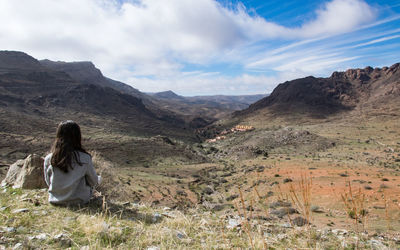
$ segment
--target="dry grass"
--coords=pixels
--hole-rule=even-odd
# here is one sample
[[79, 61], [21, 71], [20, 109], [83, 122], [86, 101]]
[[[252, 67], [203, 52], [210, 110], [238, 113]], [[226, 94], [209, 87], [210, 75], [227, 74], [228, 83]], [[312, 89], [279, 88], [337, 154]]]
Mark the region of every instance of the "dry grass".
[[91, 151], [90, 153], [92, 156], [92, 161], [98, 175], [102, 176], [102, 181], [99, 186], [97, 186], [95, 190], [99, 192], [99, 196], [103, 196], [110, 200], [116, 200], [123, 201], [127, 196], [126, 190], [118, 179], [118, 174], [117, 176], [118, 169], [115, 168], [113, 164], [105, 159], [99, 152], [95, 151]]
[[353, 219], [355, 227], [356, 227], [356, 231], [359, 232], [359, 224], [363, 225], [362, 226], [363, 232], [365, 229], [367, 224], [368, 212], [366, 208], [367, 199], [366, 194], [361, 190], [363, 189], [359, 188], [358, 191], [354, 192], [350, 181], [349, 180], [347, 184], [348, 186], [348, 190], [342, 194], [341, 193], [341, 197], [347, 213], [350, 218]]
[[[156, 246], [162, 249], [208, 249], [249, 248], [253, 249], [284, 248], [326, 248], [335, 249], [339, 248], [344, 240], [348, 245], [355, 244], [352, 232], [343, 239], [331, 234], [325, 234], [313, 228], [308, 228], [299, 230], [281, 228], [278, 223], [272, 227], [253, 218], [251, 211], [247, 211], [247, 205], [256, 205], [250, 201], [246, 201], [243, 193], [237, 205], [242, 226], [231, 229], [227, 228], [228, 220], [233, 214], [226, 213], [218, 214], [198, 208], [190, 209], [185, 212], [174, 210], [166, 210], [141, 204], [120, 205], [121, 213], [114, 210], [110, 203], [109, 209], [103, 210], [100, 203], [98, 210], [88, 207], [73, 209], [52, 206], [46, 203], [47, 196], [46, 192], [38, 190], [29, 191], [7, 188], [0, 192], [0, 207], [6, 207], [2, 212], [0, 218], [0, 225], [7, 227], [15, 227], [16, 231], [5, 232], [0, 226], [2, 241], [1, 245], [11, 249], [16, 243], [21, 242], [25, 248], [64, 249], [68, 247], [79, 248], [87, 246], [91, 249], [145, 249], [151, 246]], [[25, 196], [34, 197], [40, 201], [40, 205], [36, 206], [28, 201], [21, 201]], [[35, 239], [29, 241], [29, 237], [45, 234], [47, 238], [43, 240]], [[28, 212], [15, 214], [11, 212], [18, 208], [27, 208]], [[360, 248], [367, 247], [367, 240], [359, 243]], [[56, 240], [55, 235], [63, 234], [63, 240]], [[137, 212], [129, 214], [127, 210], [132, 209]], [[396, 246], [392, 241], [391, 245]]]
[[290, 183], [289, 190], [289, 197], [293, 204], [303, 216], [307, 221], [308, 225], [311, 221], [311, 205], [312, 191], [313, 187], [312, 184], [312, 179], [309, 175], [303, 174], [302, 173], [301, 178], [301, 179], [298, 183], [297, 189], [293, 183]]

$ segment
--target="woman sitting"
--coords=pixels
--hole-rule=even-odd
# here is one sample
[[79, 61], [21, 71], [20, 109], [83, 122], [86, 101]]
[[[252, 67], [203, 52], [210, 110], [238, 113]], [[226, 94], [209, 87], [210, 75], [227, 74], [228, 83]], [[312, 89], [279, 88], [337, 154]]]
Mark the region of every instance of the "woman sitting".
[[72, 121], [68, 120], [59, 124], [56, 134], [56, 138], [50, 153], [45, 157], [44, 166], [44, 170], [45, 180], [49, 188], [49, 201], [51, 204], [64, 205], [76, 205], [88, 203], [92, 195], [92, 188], [97, 185], [99, 179], [93, 166], [91, 155], [84, 150], [81, 144], [81, 133], [79, 125]]

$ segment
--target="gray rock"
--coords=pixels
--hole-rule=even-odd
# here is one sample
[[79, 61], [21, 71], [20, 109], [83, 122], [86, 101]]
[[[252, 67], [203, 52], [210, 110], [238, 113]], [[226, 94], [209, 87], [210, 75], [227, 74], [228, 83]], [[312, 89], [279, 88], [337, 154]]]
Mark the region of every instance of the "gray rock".
[[14, 188], [33, 189], [39, 189], [47, 187], [47, 186], [44, 180], [43, 165], [44, 159], [36, 154], [31, 154], [24, 160], [19, 160], [10, 166], [5, 179], [2, 181], [8, 185], [12, 185]]
[[162, 215], [158, 213], [154, 213], [152, 218], [152, 222], [155, 223], [159, 222], [162, 218]]
[[312, 212], [319, 213], [323, 213], [324, 212], [320, 207], [316, 205], [312, 205], [310, 209]]
[[178, 231], [176, 231], [176, 234], [177, 238], [182, 239], [186, 238], [187, 236], [184, 232]]
[[47, 234], [43, 233], [42, 234], [36, 235], [35, 238], [39, 240], [46, 240], [48, 238]]
[[105, 222], [103, 221], [101, 225], [102, 227], [101, 233], [105, 234], [106, 233], [107, 233], [110, 227], [110, 225], [109, 225]]
[[384, 245], [381, 241], [374, 239], [372, 239], [368, 241], [368, 243], [371, 247], [371, 249], [383, 250], [384, 249], [389, 249], [388, 247]]
[[338, 235], [347, 235], [348, 233], [348, 231], [344, 229], [333, 229], [332, 232], [333, 234]]
[[283, 208], [276, 210], [274, 210], [270, 212], [272, 215], [276, 215], [277, 217], [281, 218], [289, 214], [299, 213], [298, 212], [297, 210], [293, 208], [287, 207], [288, 208]]
[[258, 216], [254, 216], [254, 218], [259, 220], [270, 221], [274, 219], [271, 217], [269, 217], [261, 215], [256, 215]]
[[19, 159], [21, 160], [17, 160], [14, 164], [13, 163], [10, 167], [6, 175], [6, 177], [2, 182], [1, 186], [4, 187], [11, 185], [15, 182], [18, 176], [18, 175], [23, 167], [25, 160]]
[[207, 194], [208, 195], [212, 194], [214, 191], [211, 187], [206, 187], [203, 189], [203, 193]]
[[47, 234], [43, 233], [40, 234], [35, 236], [29, 237], [27, 238], [30, 240], [38, 240], [43, 241], [47, 239], [48, 238]]
[[64, 220], [64, 222], [69, 222], [76, 221], [77, 218], [75, 217], [65, 217]]
[[26, 227], [20, 226], [16, 229], [17, 231], [17, 233], [24, 234], [28, 232], [26, 231], [28, 231]]
[[72, 241], [69, 239], [68, 235], [64, 234], [65, 233], [61, 233], [53, 237], [54, 240], [60, 244], [62, 248], [66, 248], [71, 246], [72, 245]]
[[226, 207], [222, 204], [214, 204], [213, 209], [212, 207], [212, 211], [221, 211]]
[[19, 209], [16, 209], [12, 211], [13, 214], [20, 213], [28, 212], [30, 210], [27, 208], [23, 208]]
[[15, 227], [2, 227], [0, 231], [0, 232], [4, 232], [13, 233], [17, 231]]
[[232, 229], [240, 226], [241, 224], [241, 222], [240, 221], [236, 219], [230, 218], [228, 221], [227, 229], [228, 227], [228, 229]]
[[46, 215], [49, 213], [45, 210], [35, 210], [31, 212], [33, 213], [31, 214], [38, 215]]
[[292, 225], [289, 223], [285, 223], [281, 225], [283, 228], [292, 228]]
[[146, 249], [148, 250], [160, 250], [160, 247], [156, 246], [151, 246]]
[[307, 224], [308, 224], [308, 220], [302, 217], [299, 216], [297, 217], [292, 221], [294, 225], [299, 226], [297, 227], [301, 227]]
[[272, 202], [269, 206], [270, 208], [283, 207], [290, 207], [291, 205], [291, 203], [290, 202], [280, 201], [275, 201], [277, 202]]
[[176, 218], [177, 216], [172, 212], [165, 212], [161, 214], [163, 216], [167, 218]]
[[16, 243], [12, 249], [13, 250], [20, 250], [24, 249], [24, 247], [22, 243], [17, 243], [17, 245]]
[[288, 235], [286, 234], [279, 234], [276, 236], [279, 241], [280, 241], [284, 240], [288, 238]]

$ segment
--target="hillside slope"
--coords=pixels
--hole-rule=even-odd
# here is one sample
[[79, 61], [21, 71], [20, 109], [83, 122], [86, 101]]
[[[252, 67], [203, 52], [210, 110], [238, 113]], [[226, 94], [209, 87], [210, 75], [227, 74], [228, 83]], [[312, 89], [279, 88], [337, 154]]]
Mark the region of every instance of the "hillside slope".
[[[80, 76], [70, 77], [71, 72], [67, 72], [50, 69], [41, 65], [37, 60], [21, 52], [0, 52], [2, 64], [10, 66], [1, 68], [0, 83], [1, 93], [0, 106], [7, 107], [7, 111], [12, 111], [25, 112], [29, 110], [39, 110], [51, 117], [53, 109], [60, 109], [55, 113], [66, 112], [81, 112], [93, 115], [110, 116], [118, 119], [124, 123], [128, 123], [132, 130], [136, 130], [145, 131], [151, 134], [161, 134], [169, 128], [183, 129], [184, 125], [183, 121], [176, 117], [176, 120], [170, 119], [166, 123], [161, 115], [160, 117], [152, 112], [143, 104], [142, 100], [130, 94], [123, 93], [107, 86], [102, 87], [100, 83], [95, 81], [94, 78], [98, 77], [100, 82], [106, 83], [107, 81], [98, 70], [98, 76], [88, 75], [86, 79], [83, 72]], [[12, 63], [6, 63], [12, 59]], [[29, 65], [24, 62], [30, 62]], [[82, 70], [87, 73], [88, 71]]]
[[[88, 147], [98, 150], [122, 165], [143, 165], [144, 159], [157, 160], [155, 154], [143, 155], [140, 150], [148, 145], [155, 145], [151, 138], [158, 135], [168, 136], [177, 140], [190, 141], [197, 141], [192, 129], [188, 128], [184, 120], [161, 110], [153, 111], [146, 107], [141, 99], [129, 94], [123, 93], [112, 88], [80, 82], [72, 78], [68, 73], [47, 68], [34, 58], [22, 52], [7, 52], [0, 52], [0, 132], [2, 139], [0, 143], [0, 164], [8, 164], [30, 153], [44, 154], [49, 148], [58, 123], [63, 120], [72, 119], [80, 124], [84, 133]], [[160, 151], [166, 151], [161, 158], [173, 157], [195, 159], [201, 159], [182, 146], [178, 145], [173, 146], [160, 142]], [[120, 147], [118, 150], [111, 149]]]
[[56, 62], [46, 59], [40, 61], [40, 64], [45, 67], [57, 71], [61, 71], [65, 72], [75, 80], [82, 83], [91, 84], [95, 84], [99, 85], [103, 87], [107, 87], [112, 88], [126, 94], [130, 94], [136, 97], [143, 99], [144, 94], [138, 90], [128, 85], [121, 82], [110, 79], [104, 76], [100, 70], [91, 62], [64, 62], [58, 61]]
[[312, 76], [283, 83], [278, 85], [270, 95], [253, 104], [248, 108], [235, 114], [236, 117], [245, 116], [251, 116], [261, 112], [268, 112], [276, 114], [305, 113], [312, 116], [319, 117], [325, 117], [329, 115], [346, 111], [363, 109], [363, 112], [368, 112], [372, 110], [384, 110], [388, 111], [387, 108], [399, 102], [400, 90], [400, 64], [398, 63], [390, 67], [374, 68], [368, 67], [364, 69], [350, 69], [345, 72], [335, 72], [328, 78], [316, 78]]

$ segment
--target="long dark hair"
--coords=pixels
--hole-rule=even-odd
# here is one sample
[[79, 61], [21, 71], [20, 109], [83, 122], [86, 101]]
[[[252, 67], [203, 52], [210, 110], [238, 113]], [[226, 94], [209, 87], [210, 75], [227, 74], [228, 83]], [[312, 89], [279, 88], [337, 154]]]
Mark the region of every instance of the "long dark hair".
[[61, 122], [58, 126], [56, 134], [56, 138], [53, 145], [51, 150], [52, 154], [51, 161], [51, 165], [58, 168], [67, 174], [69, 168], [73, 169], [72, 164], [72, 159], [81, 166], [82, 164], [79, 157], [78, 151], [82, 152], [87, 153], [85, 149], [81, 146], [81, 133], [79, 125], [73, 121], [67, 120], [68, 121]]

